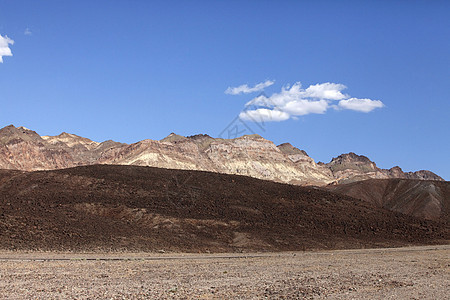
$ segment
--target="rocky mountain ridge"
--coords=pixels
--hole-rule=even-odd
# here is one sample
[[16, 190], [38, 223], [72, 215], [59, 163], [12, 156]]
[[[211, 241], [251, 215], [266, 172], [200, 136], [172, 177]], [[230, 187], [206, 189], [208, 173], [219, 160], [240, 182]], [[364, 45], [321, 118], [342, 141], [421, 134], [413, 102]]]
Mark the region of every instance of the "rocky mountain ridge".
[[386, 179], [393, 178], [408, 179], [431, 180], [443, 181], [443, 179], [439, 176], [430, 171], [424, 170], [413, 172], [404, 172], [398, 165], [389, 169], [381, 169], [377, 167], [375, 163], [365, 156], [356, 154], [352, 152], [346, 154], [342, 154], [337, 157], [332, 159], [330, 163], [320, 165], [326, 165], [331, 171], [339, 184], [365, 180], [368, 179]]
[[366, 157], [352, 153], [344, 154], [332, 159], [330, 163], [316, 163], [306, 152], [286, 143], [277, 146], [272, 142], [257, 135], [248, 135], [232, 139], [213, 138], [207, 135], [181, 136], [173, 133], [161, 140], [144, 140], [131, 144], [118, 143], [110, 140], [101, 143], [69, 133], [63, 133], [57, 136], [41, 136], [28, 128], [9, 125], [0, 130], [0, 169], [14, 169], [28, 171], [60, 169], [84, 165], [105, 164], [148, 166], [164, 168], [208, 171], [220, 173], [242, 175], [279, 182], [301, 185], [322, 185], [345, 183], [373, 178], [383, 179], [396, 178], [444, 180], [430, 171], [404, 172], [398, 166], [388, 170], [379, 168]]

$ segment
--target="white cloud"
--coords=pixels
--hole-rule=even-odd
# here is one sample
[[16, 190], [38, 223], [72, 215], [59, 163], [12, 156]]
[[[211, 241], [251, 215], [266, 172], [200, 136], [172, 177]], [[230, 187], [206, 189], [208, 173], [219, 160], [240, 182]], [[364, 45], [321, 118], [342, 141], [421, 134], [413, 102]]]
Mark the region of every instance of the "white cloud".
[[328, 102], [325, 100], [313, 101], [309, 100], [305, 100], [301, 100], [288, 102], [282, 108], [282, 110], [290, 114], [290, 115], [299, 116], [305, 115], [313, 113], [318, 114], [324, 114], [329, 106]]
[[[348, 109], [363, 112], [369, 112], [376, 108], [380, 108], [384, 106], [382, 102], [378, 100], [350, 98], [350, 96], [341, 92], [347, 87], [345, 85], [333, 83], [324, 83], [312, 85], [303, 90], [301, 83], [297, 81], [294, 85], [282, 87], [281, 92], [273, 94], [269, 97], [261, 95], [246, 103], [246, 109], [240, 115], [241, 119], [255, 121], [259, 116], [264, 121], [283, 121], [291, 118], [296, 119], [296, 117], [311, 114], [324, 114], [331, 107], [342, 109]], [[333, 104], [335, 101], [339, 101], [337, 105]]]
[[32, 31], [28, 28], [26, 28], [24, 32], [25, 35], [32, 35]]
[[348, 96], [341, 93], [341, 91], [347, 88], [345, 85], [332, 83], [324, 83], [322, 84], [318, 84], [309, 86], [305, 91], [307, 96], [312, 98], [316, 98], [334, 100], [339, 100], [343, 99], [348, 98]]
[[226, 94], [237, 95], [242, 93], [246, 94], [261, 91], [265, 88], [270, 86], [274, 84], [274, 81], [269, 80], [265, 80], [267, 81], [259, 83], [254, 86], [255, 87], [250, 87], [246, 84], [236, 87], [228, 87], [226, 91], [225, 92]]
[[256, 122], [275, 121], [282, 121], [286, 120], [290, 118], [289, 114], [285, 112], [276, 110], [262, 108], [258, 108], [260, 109], [245, 111], [241, 112], [239, 116], [240, 119], [245, 120]]
[[3, 63], [3, 56], [12, 56], [12, 53], [10, 47], [9, 49], [9, 45], [13, 45], [14, 43], [14, 41], [6, 36], [6, 34], [4, 37], [0, 35], [0, 63]]
[[351, 99], [343, 100], [339, 101], [339, 102], [338, 106], [341, 108], [346, 109], [363, 112], [369, 112], [377, 108], [381, 108], [385, 106], [384, 105], [380, 100], [362, 99], [354, 98], [349, 98]]

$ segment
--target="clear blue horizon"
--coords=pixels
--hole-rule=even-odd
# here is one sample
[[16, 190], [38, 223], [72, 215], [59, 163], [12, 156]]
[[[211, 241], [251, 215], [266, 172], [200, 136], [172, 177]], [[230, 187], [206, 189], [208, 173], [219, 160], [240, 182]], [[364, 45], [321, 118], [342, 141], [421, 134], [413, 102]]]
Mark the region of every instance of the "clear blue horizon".
[[314, 160], [327, 162], [342, 153], [354, 152], [368, 157], [382, 168], [401, 167], [404, 171], [431, 170], [445, 179], [450, 180], [450, 105], [447, 92], [450, 82], [450, 2], [444, 1], [191, 1], [0, 1], [0, 69], [0, 128], [12, 124], [29, 128], [43, 135], [56, 135], [65, 131], [98, 141], [113, 140], [130, 143], [145, 139], [160, 140], [172, 132], [186, 136], [203, 133], [217, 138], [256, 133], [278, 144], [286, 142], [306, 151]]

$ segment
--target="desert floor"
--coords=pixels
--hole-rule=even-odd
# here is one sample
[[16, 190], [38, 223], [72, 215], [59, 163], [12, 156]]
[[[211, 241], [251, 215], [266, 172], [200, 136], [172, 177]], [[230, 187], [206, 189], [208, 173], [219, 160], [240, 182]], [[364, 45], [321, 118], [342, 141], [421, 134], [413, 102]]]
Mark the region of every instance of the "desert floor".
[[0, 252], [0, 299], [313, 299], [450, 299], [450, 245], [387, 249], [368, 249], [310, 252], [235, 254], [179, 254], [119, 253], [98, 254]]

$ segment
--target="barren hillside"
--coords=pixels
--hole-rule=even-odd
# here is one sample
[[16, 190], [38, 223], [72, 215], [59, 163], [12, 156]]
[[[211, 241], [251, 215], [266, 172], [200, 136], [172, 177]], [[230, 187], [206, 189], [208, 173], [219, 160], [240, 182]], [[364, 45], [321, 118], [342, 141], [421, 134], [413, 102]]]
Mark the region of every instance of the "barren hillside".
[[436, 220], [440, 220], [446, 222], [450, 222], [450, 182], [440, 181], [401, 179], [372, 179], [368, 180], [333, 186], [327, 186], [329, 190], [356, 198], [390, 210], [418, 217]]
[[445, 243], [449, 241], [449, 226], [445, 223], [416, 218], [392, 212], [363, 201], [323, 190], [264, 181], [249, 177], [197, 171], [173, 170], [148, 167], [96, 165], [62, 170], [32, 172], [0, 171], [0, 248], [6, 249], [43, 250], [135, 250], [152, 251], [163, 250], [192, 252], [203, 251], [266, 251], [349, 248]]

